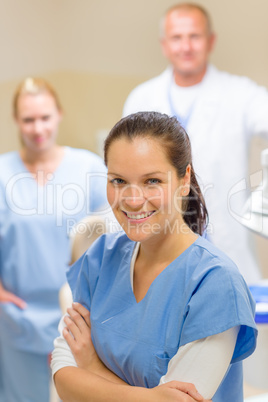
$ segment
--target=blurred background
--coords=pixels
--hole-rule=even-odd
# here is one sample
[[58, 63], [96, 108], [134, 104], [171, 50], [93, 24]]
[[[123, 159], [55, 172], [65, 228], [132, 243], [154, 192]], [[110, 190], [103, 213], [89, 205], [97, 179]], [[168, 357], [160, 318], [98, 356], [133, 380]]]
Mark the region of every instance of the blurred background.
[[[47, 79], [56, 89], [63, 104], [64, 118], [61, 125], [58, 143], [91, 150], [101, 154], [102, 141], [108, 130], [120, 119], [124, 102], [131, 89], [141, 82], [158, 74], [165, 68], [166, 62], [161, 53], [158, 37], [159, 19], [167, 8], [176, 3], [175, 0], [0, 0], [0, 49], [1, 55], [0, 80], [0, 154], [20, 147], [13, 121], [11, 104], [14, 91], [19, 82], [27, 76], [41, 76]], [[198, 3], [206, 7], [211, 14], [217, 36], [217, 42], [211, 61], [219, 68], [235, 74], [246, 75], [261, 85], [268, 87], [268, 26], [267, 22], [268, 8], [268, 0], [199, 0]], [[268, 142], [258, 139], [253, 142], [250, 156], [250, 173], [254, 173], [260, 169], [260, 151], [268, 146]], [[268, 278], [268, 262], [264, 252], [267, 247], [267, 240], [256, 236], [263, 274]]]

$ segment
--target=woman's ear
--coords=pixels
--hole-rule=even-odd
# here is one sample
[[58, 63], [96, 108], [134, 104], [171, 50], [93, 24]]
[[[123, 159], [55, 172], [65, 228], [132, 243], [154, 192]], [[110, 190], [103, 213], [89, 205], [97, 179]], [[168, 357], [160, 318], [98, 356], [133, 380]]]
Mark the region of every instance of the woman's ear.
[[189, 163], [186, 168], [185, 176], [183, 177], [182, 182], [183, 192], [183, 196], [185, 196], [189, 195], [190, 190], [191, 178], [191, 166]]

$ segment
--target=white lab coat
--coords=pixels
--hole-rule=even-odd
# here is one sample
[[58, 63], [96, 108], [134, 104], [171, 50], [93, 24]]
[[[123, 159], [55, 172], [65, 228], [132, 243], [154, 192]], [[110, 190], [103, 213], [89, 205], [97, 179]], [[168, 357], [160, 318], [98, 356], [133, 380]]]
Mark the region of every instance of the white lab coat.
[[[233, 259], [248, 283], [253, 283], [261, 278], [254, 247], [254, 240], [251, 233], [239, 221], [242, 214], [242, 210], [250, 191], [248, 167], [248, 160], [250, 141], [254, 135], [265, 136], [268, 140], [268, 93], [266, 88], [259, 86], [248, 78], [233, 75], [218, 70], [210, 65], [205, 76], [188, 125], [187, 130], [191, 140], [193, 155], [193, 164], [202, 190], [205, 197], [209, 214], [209, 223], [208, 232], [213, 242]], [[168, 92], [172, 78], [172, 70], [170, 66], [160, 75], [138, 86], [131, 92], [126, 101], [123, 112], [124, 116], [139, 111], [156, 111], [171, 114], [168, 98]]]

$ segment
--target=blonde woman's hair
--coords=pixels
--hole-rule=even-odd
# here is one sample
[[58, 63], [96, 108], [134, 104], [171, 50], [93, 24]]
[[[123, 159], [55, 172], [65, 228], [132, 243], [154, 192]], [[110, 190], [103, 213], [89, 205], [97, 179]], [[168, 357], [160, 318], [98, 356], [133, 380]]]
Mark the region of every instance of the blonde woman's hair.
[[55, 102], [56, 106], [59, 111], [62, 111], [61, 103], [57, 94], [53, 87], [45, 80], [42, 78], [36, 78], [28, 77], [22, 81], [18, 86], [15, 92], [13, 99], [13, 112], [15, 117], [17, 117], [18, 107], [18, 100], [20, 96], [25, 94], [36, 95], [43, 93], [47, 93], [47, 94], [51, 95]]

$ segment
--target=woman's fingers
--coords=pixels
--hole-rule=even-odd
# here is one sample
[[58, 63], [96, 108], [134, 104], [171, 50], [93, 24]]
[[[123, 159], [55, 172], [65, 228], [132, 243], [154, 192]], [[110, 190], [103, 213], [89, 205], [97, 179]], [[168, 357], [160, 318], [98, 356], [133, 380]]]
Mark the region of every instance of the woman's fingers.
[[72, 308], [80, 314], [83, 318], [88, 326], [90, 327], [90, 314], [89, 310], [82, 305], [82, 304], [75, 302], [72, 304]]
[[5, 290], [2, 285], [0, 288], [0, 302], [7, 303], [12, 303], [14, 304], [21, 309], [25, 309], [27, 306], [27, 304], [24, 300], [17, 296], [15, 294]]
[[74, 338], [70, 332], [67, 327], [63, 328], [62, 333], [62, 334], [69, 346], [72, 352], [74, 351], [75, 344], [76, 342]]
[[64, 321], [67, 326], [62, 330], [62, 334], [69, 346], [79, 368], [87, 368], [92, 360], [96, 354], [91, 338], [91, 332], [90, 328], [87, 324], [82, 316], [77, 311], [72, 308], [68, 308], [67, 313], [64, 317]]
[[[90, 316], [88, 310], [85, 309], [82, 305], [79, 305], [79, 308], [67, 308], [67, 312], [69, 315], [71, 319], [76, 325], [80, 331], [81, 332], [86, 329], [90, 328]], [[88, 313], [87, 315], [86, 310]], [[88, 323], [89, 321], [89, 325]]]
[[203, 398], [197, 391], [193, 384], [176, 381], [171, 381], [151, 389], [153, 396], [153, 400], [177, 401], [184, 402], [205, 402]]
[[27, 307], [27, 303], [24, 300], [13, 294], [10, 294], [10, 296], [8, 300], [7, 301], [11, 302], [21, 309], [25, 309]]
[[168, 384], [173, 388], [175, 388], [187, 394], [192, 397], [195, 401], [204, 401], [203, 397], [198, 392], [194, 385], [190, 383], [174, 381], [172, 381]]
[[[87, 346], [85, 345], [91, 344], [91, 332], [90, 325], [87, 324], [87, 322], [90, 322], [90, 314], [87, 309], [80, 304], [76, 303], [74, 308], [68, 308], [67, 313], [64, 318], [64, 321], [66, 325], [66, 330], [63, 334], [67, 342], [73, 347], [78, 348], [82, 348]], [[76, 342], [73, 342], [66, 332], [68, 330]]]

